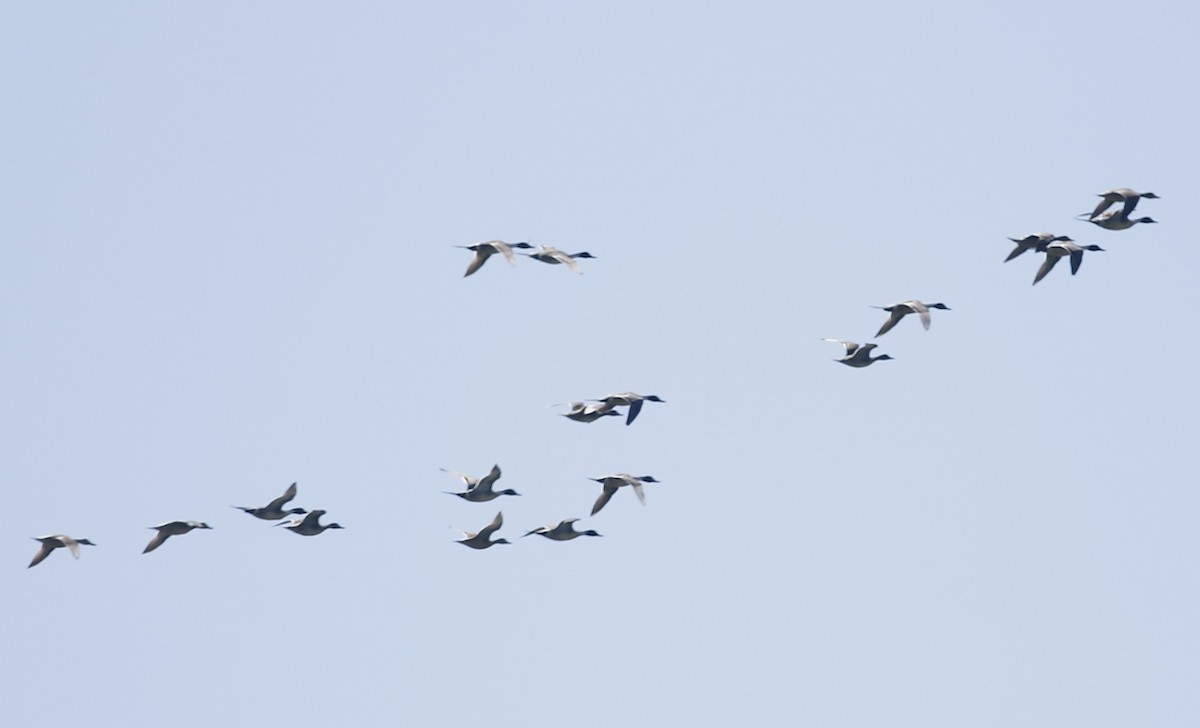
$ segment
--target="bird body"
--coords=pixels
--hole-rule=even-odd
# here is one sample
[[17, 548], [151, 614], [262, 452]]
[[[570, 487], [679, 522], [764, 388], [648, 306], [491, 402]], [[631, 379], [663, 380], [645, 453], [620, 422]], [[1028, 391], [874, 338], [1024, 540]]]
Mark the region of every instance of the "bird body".
[[554, 526], [540, 526], [525, 533], [522, 537], [530, 535], [537, 534], [552, 540], [559, 541], [569, 541], [581, 536], [599, 537], [602, 535], [593, 530], [581, 531], [576, 531], [573, 524], [580, 519], [575, 518], [563, 520]]
[[856, 368], [866, 367], [877, 361], [894, 359], [890, 355], [882, 354], [874, 358], [870, 358], [870, 351], [877, 348], [877, 344], [870, 343], [861, 345], [851, 341], [827, 338], [822, 340], [841, 344], [845, 347], [846, 353], [844, 357], [835, 361]]
[[195, 529], [212, 529], [207, 523], [192, 521], [174, 521], [163, 523], [149, 528], [157, 530], [157, 534], [145, 548], [143, 554], [155, 550], [165, 542], [171, 535], [180, 535], [185, 534]]
[[294, 519], [277, 525], [283, 526], [289, 530], [300, 535], [307, 536], [313, 536], [318, 535], [329, 529], [344, 529], [339, 523], [332, 523], [323, 525], [318, 522], [320, 518], [327, 511], [318, 509], [310, 512], [302, 519]]
[[549, 264], [561, 264], [565, 265], [573, 271], [577, 273], [583, 273], [575, 259], [583, 258], [588, 259], [593, 259], [596, 257], [590, 253], [585, 251], [572, 254], [568, 254], [556, 248], [548, 246], [540, 246], [535, 253], [523, 254], [538, 261]]
[[1149, 217], [1131, 218], [1125, 210], [1110, 210], [1088, 220], [1088, 221], [1104, 229], [1114, 231], [1127, 229], [1138, 223], [1156, 223], [1155, 220]]

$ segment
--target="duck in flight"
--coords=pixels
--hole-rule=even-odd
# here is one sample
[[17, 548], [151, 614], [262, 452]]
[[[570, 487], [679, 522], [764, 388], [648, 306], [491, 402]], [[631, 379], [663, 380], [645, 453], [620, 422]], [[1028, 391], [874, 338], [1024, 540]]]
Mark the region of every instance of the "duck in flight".
[[77, 539], [61, 534], [33, 538], [42, 544], [27, 568], [31, 568], [37, 565], [47, 558], [55, 549], [65, 547], [71, 552], [75, 559], [79, 559], [80, 553], [79, 545], [95, 546], [89, 539]]
[[193, 521], [171, 521], [150, 527], [158, 532], [141, 553], [148, 553], [158, 548], [171, 536], [185, 534], [195, 529], [212, 529], [207, 523]]
[[467, 277], [478, 271], [491, 256], [498, 253], [503, 255], [510, 264], [515, 263], [513, 248], [530, 249], [534, 247], [528, 243], [522, 242], [510, 244], [498, 240], [494, 240], [470, 246], [455, 246], [473, 251], [475, 255], [463, 276]]
[[480, 550], [486, 549], [494, 545], [501, 544], [507, 545], [511, 543], [502, 537], [493, 541], [488, 539], [503, 525], [503, 517], [502, 512], [498, 512], [496, 516], [491, 523], [477, 532], [464, 532], [465, 538], [456, 542], [473, 549]]
[[463, 480], [467, 487], [466, 491], [458, 492], [445, 492], [458, 496], [463, 499], [472, 502], [483, 502], [490, 501], [502, 495], [520, 496], [519, 492], [511, 489], [497, 491], [492, 487], [501, 476], [501, 471], [497, 463], [488, 474], [480, 478], [475, 478], [471, 476], [443, 469], [443, 471], [456, 476]]
[[563, 520], [553, 527], [549, 526], [541, 526], [527, 532], [522, 537], [530, 535], [537, 534], [552, 540], [559, 541], [569, 541], [581, 536], [599, 537], [602, 535], [594, 530], [581, 531], [576, 531], [573, 524], [580, 519], [574, 518]]
[[930, 309], [950, 310], [948, 306], [942, 303], [925, 304], [916, 300], [908, 300], [886, 307], [874, 307], [890, 312], [890, 317], [882, 326], [876, 335], [878, 337], [888, 332], [905, 316], [911, 313], [918, 313], [924, 329], [929, 330], [931, 321]]
[[845, 347], [846, 352], [844, 357], [835, 361], [839, 362], [851, 367], [860, 368], [866, 367], [878, 361], [894, 359], [890, 355], [882, 354], [874, 358], [870, 358], [870, 352], [877, 347], [877, 344], [871, 343], [860, 345], [852, 341], [828, 338], [822, 340], [841, 344]]
[[266, 520], [279, 520], [289, 515], [300, 514], [305, 514], [307, 510], [300, 508], [283, 509], [284, 505], [295, 498], [297, 493], [297, 483], [292, 483], [283, 495], [273, 500], [266, 506], [259, 508], [232, 506], [258, 518]]

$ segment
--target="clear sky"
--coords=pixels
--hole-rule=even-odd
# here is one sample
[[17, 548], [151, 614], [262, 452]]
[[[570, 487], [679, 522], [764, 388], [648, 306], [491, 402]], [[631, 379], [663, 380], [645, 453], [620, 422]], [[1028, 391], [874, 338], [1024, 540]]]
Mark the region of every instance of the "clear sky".
[[[1188, 200], [1197, 199], [1196, 12], [1185, 3], [238, 2], [6, 3], [0, 10], [0, 362], [0, 474], [8, 507], [0, 539], [0, 704], [9, 725], [259, 725], [282, 720], [351, 725], [736, 725], [947, 728], [1194, 726], [1200, 724], [1200, 614], [1195, 300], [1200, 257]], [[822, 336], [868, 341], [887, 315], [872, 308], [911, 298], [947, 303], [928, 332], [908, 318], [877, 342], [895, 360], [859, 370], [833, 363], [842, 351]], [[581, 275], [524, 258], [461, 277], [472, 254], [454, 247], [498, 238], [593, 252]], [[1073, 278], [1063, 264], [1034, 288], [1037, 254], [1002, 263], [1014, 237], [1045, 230], [1103, 246]], [[263, 505], [298, 480], [298, 506], [323, 509], [346, 529], [304, 539], [229, 508]], [[634, 422], [571, 423], [551, 405], [626, 390], [662, 396]], [[1110, 233], [1073, 218], [1120, 185], [1160, 194], [1137, 208], [1161, 223]], [[521, 496], [475, 505], [442, 493], [458, 485], [438, 467], [483, 475], [496, 462]], [[586, 479], [614, 472], [655, 475], [643, 508], [626, 488], [596, 518], [586, 518], [600, 487]], [[474, 552], [453, 542], [503, 509], [510, 545]], [[570, 516], [604, 535], [560, 544], [520, 533]], [[40, 534], [91, 538], [79, 562], [62, 551], [27, 571]], [[212, 524], [142, 556], [153, 524], [177, 518]]]

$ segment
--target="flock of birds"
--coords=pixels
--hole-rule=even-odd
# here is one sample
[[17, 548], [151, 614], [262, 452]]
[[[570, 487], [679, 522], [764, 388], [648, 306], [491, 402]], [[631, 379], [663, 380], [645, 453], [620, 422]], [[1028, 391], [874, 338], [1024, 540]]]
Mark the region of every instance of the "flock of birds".
[[[1028, 235], [1023, 238], [1009, 238], [1016, 246], [1003, 262], [1008, 262], [1030, 250], [1042, 253], [1046, 256], [1033, 281], [1034, 286], [1045, 277], [1062, 258], [1070, 258], [1072, 276], [1078, 272], [1085, 251], [1095, 252], [1105, 250], [1094, 244], [1080, 245], [1068, 236], [1042, 232]], [[1090, 213], [1082, 213], [1076, 217], [1108, 230], [1118, 231], [1128, 229], [1139, 223], [1157, 223], [1150, 217], [1131, 218], [1140, 199], [1160, 199], [1154, 192], [1139, 193], [1129, 188], [1116, 188], [1097, 195], [1102, 199]], [[888, 332], [908, 314], [918, 314], [924, 328], [928, 331], [931, 322], [930, 309], [951, 310], [943, 303], [926, 304], [916, 300], [908, 300], [885, 307], [877, 307], [891, 314], [876, 334], [876, 338]], [[894, 359], [888, 354], [871, 357], [871, 351], [879, 346], [873, 343], [861, 344], [848, 340], [828, 338], [824, 341], [842, 344], [845, 348], [845, 356], [834, 361], [856, 368], [867, 367], [875, 362]], [[1120, 208], [1112, 208], [1120, 202]]]
[[[1080, 245], [1068, 236], [1042, 232], [1010, 239], [1016, 246], [1003, 262], [1008, 262], [1031, 250], [1046, 255], [1032, 282], [1036, 285], [1064, 258], [1070, 258], [1072, 276], [1079, 272], [1084, 252], [1104, 251], [1099, 245]], [[284, 507], [298, 495], [295, 482], [280, 496], [263, 507], [233, 506], [259, 519], [270, 521], [302, 536], [315, 536], [331, 529], [343, 529], [338, 523], [319, 523], [326, 511]], [[463, 277], [476, 273], [492, 255], [501, 254], [510, 264], [515, 263], [514, 249], [536, 251], [520, 254], [550, 265], [562, 265], [580, 274], [579, 259], [595, 259], [588, 251], [570, 254], [549, 246], [534, 246], [526, 242], [506, 243], [496, 240], [462, 247], [475, 253]], [[1118, 188], [1097, 195], [1102, 198], [1093, 210], [1076, 217], [1111, 231], [1127, 230], [1137, 224], [1156, 223], [1151, 217], [1131, 217], [1141, 199], [1160, 199], [1155, 193]], [[622, 414], [617, 408], [626, 407], [626, 426], [636, 420], [645, 402], [664, 402], [659, 396], [624, 392], [598, 399], [570, 402], [564, 417], [584, 424]], [[495, 485], [502, 475], [498, 464], [480, 478], [442, 469], [463, 481], [465, 490], [450, 493], [468, 502], [488, 502], [502, 496], [519, 496], [513, 489], [496, 490]], [[622, 473], [590, 479], [602, 485], [602, 491], [590, 511], [594, 517], [622, 487], [630, 487], [644, 505], [644, 484], [661, 482], [649, 475], [639, 476]], [[890, 314], [874, 337], [884, 336], [909, 314], [916, 314], [927, 331], [931, 325], [931, 309], [951, 310], [946, 304], [908, 300], [880, 308]], [[66, 548], [78, 560], [81, 545], [95, 546], [89, 539], [57, 534], [34, 538], [41, 543], [28, 568], [38, 565], [57, 549]], [[844, 339], [823, 339], [845, 346], [845, 355], [836, 361], [856, 369], [894, 358], [886, 354], [871, 357], [877, 343], [860, 344]], [[157, 532], [142, 553], [157, 550], [169, 537], [212, 528], [207, 523], [195, 521], [168, 521], [149, 528]], [[600, 537], [595, 530], [576, 531], [577, 518], [567, 518], [554, 525], [539, 526], [525, 533], [523, 537], [536, 534], [555, 541], [568, 541], [583, 536]], [[503, 513], [499, 511], [491, 522], [476, 532], [468, 532], [457, 542], [479, 551], [498, 544], [510, 544], [505, 538], [491, 539], [503, 525]]]
[[[630, 425], [638, 415], [644, 402], [665, 402], [657, 395], [642, 395], [632, 392], [622, 392], [599, 399], [570, 403], [570, 411], [562, 415], [575, 421], [590, 423], [607, 416], [619, 416], [618, 407], [626, 407], [626, 425]], [[465, 484], [465, 490], [457, 492], [446, 492], [470, 502], [487, 502], [504, 495], [519, 496], [513, 489], [496, 490], [495, 485], [501, 476], [501, 469], [497, 463], [487, 475], [478, 478], [442, 468], [442, 471], [457, 477]], [[594, 503], [590, 515], [594, 516], [604, 507], [620, 488], [629, 486], [644, 506], [645, 500], [643, 485], [647, 483], [660, 483], [651, 475], [636, 476], [624, 473], [589, 479], [601, 484], [602, 492]], [[522, 537], [536, 534], [555, 541], [568, 541], [583, 536], [600, 537], [599, 533], [592, 529], [581, 531], [574, 529], [579, 518], [567, 518], [553, 525], [539, 526], [525, 533]], [[503, 526], [503, 514], [501, 510], [489, 524], [476, 532], [466, 531], [459, 543], [474, 549], [483, 550], [495, 545], [512, 543], [503, 538], [492, 540], [491, 536]]]

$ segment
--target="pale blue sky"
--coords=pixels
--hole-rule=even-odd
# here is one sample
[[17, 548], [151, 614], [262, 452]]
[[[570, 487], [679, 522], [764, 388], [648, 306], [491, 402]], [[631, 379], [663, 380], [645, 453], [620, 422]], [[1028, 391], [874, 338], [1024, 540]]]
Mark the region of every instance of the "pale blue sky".
[[[1189, 726], [1200, 724], [1200, 595], [1192, 564], [1199, 548], [1194, 305], [1199, 257], [1187, 200], [1197, 198], [1196, 13], [1184, 4], [1070, 3], [441, 3], [109, 2], [86, 4], [10, 3], [0, 9], [0, 241], [0, 337], [6, 349], [0, 393], [0, 460], [10, 507], [0, 539], [4, 607], [2, 705], [11, 725], [227, 725], [298, 719], [355, 725], [651, 725], [959, 728]], [[910, 298], [947, 302], [928, 333], [907, 319], [877, 342], [896, 360], [854, 371], [822, 337], [868, 340], [887, 315], [870, 307]], [[605, 536], [562, 543], [518, 536], [534, 526], [587, 515], [600, 487], [586, 479], [619, 471], [656, 475], [643, 507], [626, 491], [582, 525]], [[580, 276], [526, 259], [492, 262], [464, 281], [468, 244], [498, 237], [594, 252]], [[1064, 265], [1031, 288], [1040, 255], [1003, 263], [1013, 238], [1044, 229], [1102, 245], [1072, 278]], [[302, 539], [228, 507], [264, 504], [296, 480], [300, 506], [324, 509], [347, 529]], [[625, 390], [661, 395], [635, 422], [570, 423], [547, 405]], [[1138, 208], [1161, 223], [1112, 233], [1073, 219], [1117, 185], [1159, 193]], [[477, 505], [442, 494], [458, 485], [438, 467], [482, 474], [496, 462], [521, 496]], [[96, 541], [77, 563], [61, 552], [28, 571], [37, 535], [61, 532]], [[503, 508], [510, 546], [474, 552], [452, 542]], [[150, 525], [176, 518], [211, 523], [143, 557]]]

